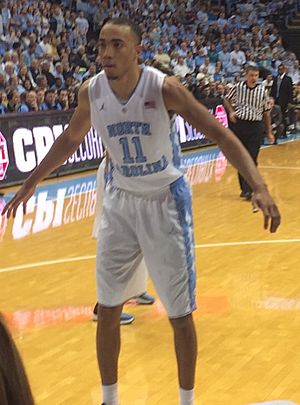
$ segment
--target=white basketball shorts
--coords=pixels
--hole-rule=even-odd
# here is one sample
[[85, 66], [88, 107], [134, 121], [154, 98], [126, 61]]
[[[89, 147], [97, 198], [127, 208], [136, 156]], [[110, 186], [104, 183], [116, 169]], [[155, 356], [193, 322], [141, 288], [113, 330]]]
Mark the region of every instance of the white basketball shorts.
[[195, 280], [194, 245], [191, 191], [188, 183], [185, 178], [181, 177], [166, 188], [150, 195], [142, 195], [129, 192], [108, 186], [104, 194], [103, 209], [97, 247], [97, 279], [98, 297], [100, 304], [111, 307], [122, 304], [132, 297], [137, 296], [145, 290], [144, 286], [139, 281], [139, 265], [143, 255], [150, 276], [161, 300], [170, 318], [178, 318], [191, 313], [196, 308], [195, 299]]
[[[106, 163], [104, 158], [99, 167], [97, 172], [96, 187], [96, 202], [95, 215], [92, 232], [92, 238], [98, 239], [99, 236], [101, 219], [103, 208], [103, 201], [105, 190], [105, 169]], [[146, 292], [147, 286], [147, 280], [148, 276], [146, 267], [144, 259], [142, 259], [136, 270], [136, 277], [135, 282], [138, 286], [138, 288], [142, 293]], [[101, 293], [98, 293], [98, 302], [103, 300], [99, 298]], [[132, 295], [130, 298], [134, 296]]]

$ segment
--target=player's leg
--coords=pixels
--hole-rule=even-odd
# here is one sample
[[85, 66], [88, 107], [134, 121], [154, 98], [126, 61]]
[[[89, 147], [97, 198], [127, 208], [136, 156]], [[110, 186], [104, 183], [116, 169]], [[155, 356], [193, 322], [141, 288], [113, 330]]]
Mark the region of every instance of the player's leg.
[[[190, 188], [184, 179], [180, 179], [170, 186], [170, 191], [156, 200], [152, 199], [146, 203], [144, 215], [141, 215], [139, 239], [145, 259], [149, 274], [153, 281], [159, 296], [168, 313], [174, 333], [175, 348], [177, 361], [180, 391], [180, 405], [193, 405], [195, 375], [197, 352], [197, 342], [192, 313], [196, 309], [195, 296], [195, 278], [193, 225]], [[151, 218], [147, 218], [147, 213], [151, 212]], [[143, 226], [147, 228], [142, 232]]]
[[[103, 387], [116, 384], [118, 373], [118, 360], [120, 349], [120, 317], [123, 305], [112, 307], [106, 307], [98, 304], [98, 309], [97, 342], [97, 349], [98, 361]], [[104, 395], [103, 401], [108, 403], [108, 399], [105, 395], [105, 387], [103, 391]], [[109, 404], [112, 400], [110, 397]]]
[[140, 276], [136, 271], [142, 259], [141, 250], [133, 226], [135, 213], [131, 208], [131, 203], [127, 201], [125, 193], [112, 188], [105, 191], [103, 206], [103, 210], [97, 242], [97, 258], [96, 262], [97, 272], [98, 316], [97, 341], [97, 353], [101, 377], [104, 402], [110, 405], [118, 405], [117, 380], [118, 361], [120, 346], [120, 317], [123, 305], [129, 298], [139, 295], [144, 291], [144, 284], [140, 284]]
[[118, 388], [117, 384], [118, 376], [118, 361], [121, 343], [120, 336], [120, 317], [122, 310], [122, 305], [110, 308], [98, 305], [98, 319], [96, 341], [98, 362], [102, 383], [102, 389], [103, 403], [106, 405], [119, 405], [118, 398]]
[[[174, 319], [169, 319], [173, 328], [175, 349], [178, 367], [178, 375], [180, 390], [180, 394], [184, 396], [185, 391], [189, 391], [193, 390], [195, 382], [195, 376], [197, 353], [197, 338], [192, 314], [182, 317]], [[183, 401], [184, 397], [181, 401], [182, 404], [187, 404], [190, 402]], [[185, 394], [189, 397], [189, 392]], [[192, 399], [191, 394], [189, 399]]]

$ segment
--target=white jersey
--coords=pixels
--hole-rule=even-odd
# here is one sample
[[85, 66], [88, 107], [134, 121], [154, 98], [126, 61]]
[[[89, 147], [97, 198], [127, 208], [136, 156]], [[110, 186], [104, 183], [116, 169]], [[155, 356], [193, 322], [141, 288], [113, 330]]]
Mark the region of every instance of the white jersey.
[[176, 128], [175, 117], [171, 119], [164, 103], [162, 91], [165, 75], [158, 70], [147, 66], [142, 71], [139, 81], [129, 100], [125, 104], [119, 101], [110, 86], [106, 75], [103, 70], [89, 81], [89, 96], [91, 112], [91, 124], [101, 137], [105, 146], [108, 150], [112, 163], [112, 186], [134, 192], [145, 193], [154, 191], [164, 188], [182, 176], [179, 140]]

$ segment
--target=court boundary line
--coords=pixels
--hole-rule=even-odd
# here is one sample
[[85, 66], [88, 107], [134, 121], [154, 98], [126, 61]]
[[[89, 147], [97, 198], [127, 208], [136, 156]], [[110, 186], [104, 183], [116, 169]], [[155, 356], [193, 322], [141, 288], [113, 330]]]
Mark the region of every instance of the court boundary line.
[[[59, 259], [26, 264], [8, 267], [0, 269], [0, 274], [13, 271], [30, 269], [38, 267], [43, 267], [58, 264], [69, 263], [88, 260], [92, 260], [96, 258], [96, 255], [87, 255], [85, 256], [81, 256], [70, 258], [65, 258]], [[288, 239], [266, 240], [247, 241], [233, 242], [209, 243], [203, 244], [199, 244], [195, 245], [195, 249], [204, 248], [228, 247], [245, 246], [272, 244], [298, 243], [300, 243], [300, 238], [298, 239]]]

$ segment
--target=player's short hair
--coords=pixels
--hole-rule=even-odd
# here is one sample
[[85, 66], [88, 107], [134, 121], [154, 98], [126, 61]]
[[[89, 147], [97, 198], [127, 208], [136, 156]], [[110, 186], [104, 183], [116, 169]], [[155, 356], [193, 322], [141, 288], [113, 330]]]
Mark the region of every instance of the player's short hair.
[[115, 25], [126, 26], [130, 27], [131, 31], [133, 32], [135, 36], [137, 41], [137, 45], [139, 45], [141, 43], [142, 39], [142, 33], [140, 28], [135, 22], [130, 19], [126, 17], [119, 17], [117, 18], [108, 19], [101, 28], [107, 24], [111, 24]]

